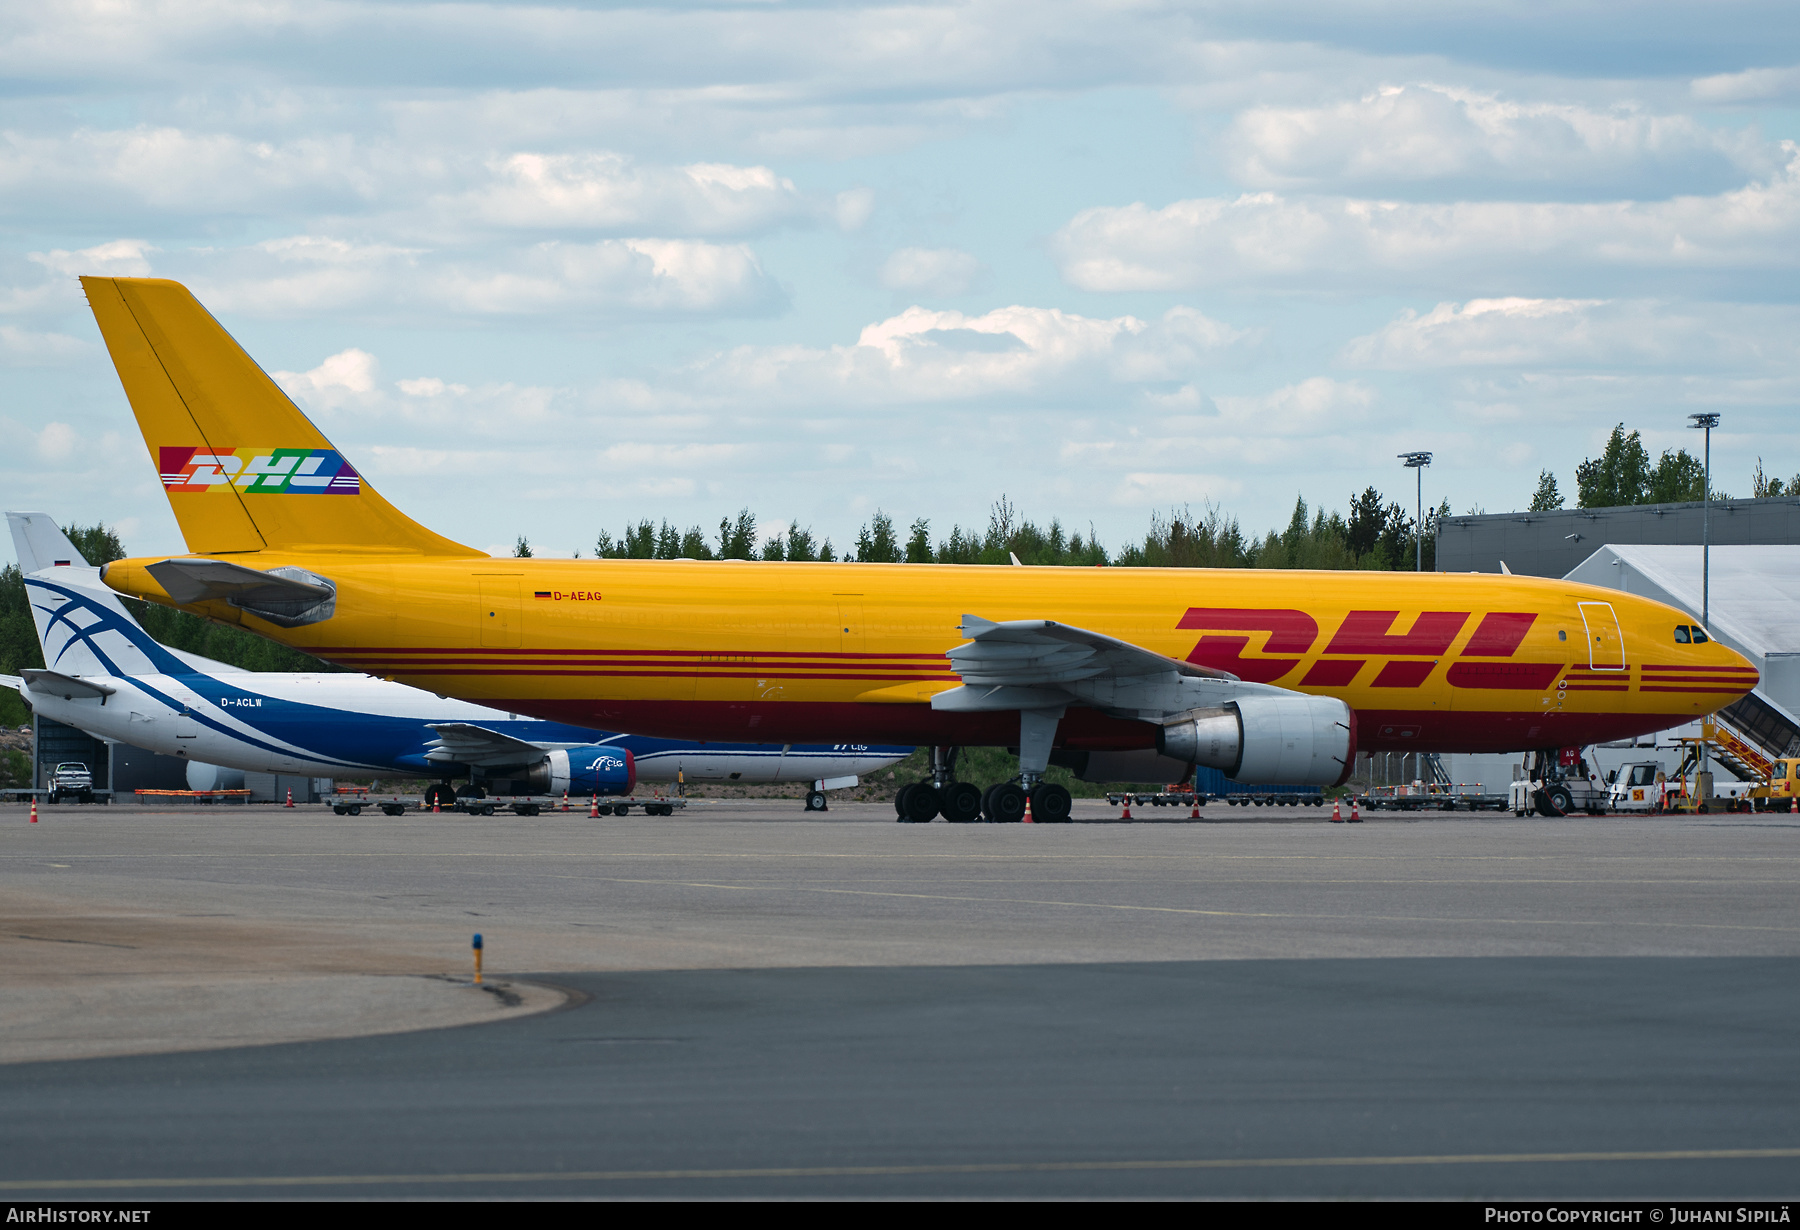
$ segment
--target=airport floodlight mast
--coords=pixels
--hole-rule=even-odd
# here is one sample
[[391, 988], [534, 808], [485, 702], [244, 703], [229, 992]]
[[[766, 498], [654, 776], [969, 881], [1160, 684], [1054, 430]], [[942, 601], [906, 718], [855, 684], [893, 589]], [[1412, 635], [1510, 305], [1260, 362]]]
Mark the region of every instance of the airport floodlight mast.
[[1416, 507], [1416, 571], [1422, 571], [1422, 549], [1423, 531], [1422, 508], [1422, 469], [1432, 463], [1433, 454], [1428, 451], [1416, 451], [1396, 455], [1401, 458], [1406, 468], [1414, 468], [1417, 476]]
[[1704, 430], [1705, 436], [1703, 501], [1703, 579], [1702, 592], [1703, 602], [1702, 625], [1710, 635], [1709, 608], [1710, 538], [1710, 431], [1720, 423], [1720, 413], [1696, 413], [1689, 415], [1691, 428]]
[[[1702, 627], [1711, 635], [1709, 615], [1710, 532], [1710, 431], [1720, 423], [1719, 413], [1690, 413], [1690, 428], [1704, 430], [1705, 436], [1703, 495], [1703, 534]], [[1704, 797], [1710, 795], [1710, 784], [1702, 787], [1700, 783], [1701, 774], [1709, 784], [1707, 745], [1703, 739], [1699, 745], [1699, 755], [1697, 763], [1697, 793]]]

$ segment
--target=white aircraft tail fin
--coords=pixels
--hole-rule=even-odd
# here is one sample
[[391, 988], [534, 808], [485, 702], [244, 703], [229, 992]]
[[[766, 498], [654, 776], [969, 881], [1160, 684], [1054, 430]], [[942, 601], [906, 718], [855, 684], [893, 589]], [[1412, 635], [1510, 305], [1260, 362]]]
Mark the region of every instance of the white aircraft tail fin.
[[46, 668], [72, 676], [170, 674], [222, 666], [191, 655], [179, 655], [152, 640], [114, 591], [108, 588], [54, 520], [45, 513], [6, 513]]
[[27, 575], [40, 570], [58, 566], [88, 568], [89, 563], [52, 518], [45, 513], [7, 512], [7, 516], [21, 572]]

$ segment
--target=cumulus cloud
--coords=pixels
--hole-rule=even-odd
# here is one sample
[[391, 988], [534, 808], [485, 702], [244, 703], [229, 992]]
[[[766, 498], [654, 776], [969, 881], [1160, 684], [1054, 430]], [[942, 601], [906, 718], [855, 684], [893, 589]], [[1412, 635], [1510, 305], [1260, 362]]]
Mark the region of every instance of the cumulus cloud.
[[9, 325], [0, 325], [0, 356], [8, 366], [27, 367], [60, 365], [94, 358], [96, 349], [92, 343], [60, 333], [32, 331]]
[[375, 356], [359, 349], [351, 348], [328, 357], [318, 366], [304, 373], [277, 371], [270, 374], [291, 393], [343, 392], [361, 394], [373, 391], [379, 377], [379, 364]]
[[1686, 115], [1654, 115], [1630, 104], [1598, 109], [1577, 104], [1515, 101], [1484, 93], [1432, 84], [1385, 87], [1359, 98], [1325, 106], [1252, 108], [1235, 116], [1222, 143], [1228, 169], [1244, 184], [1277, 189], [1343, 188], [1441, 184], [1503, 195], [1553, 193], [1559, 198], [1598, 191], [1613, 195], [1667, 195], [1672, 185], [1713, 189], [1740, 184], [1747, 175], [1772, 171], [1771, 146], [1750, 131], [1713, 129]]
[[1175, 380], [1255, 336], [1180, 306], [1153, 323], [1129, 315], [1100, 320], [1048, 308], [1012, 306], [976, 316], [916, 307], [863, 328], [855, 344], [822, 349], [794, 346], [740, 347], [706, 360], [691, 370], [699, 390], [729, 390], [734, 397], [795, 398], [828, 403], [846, 401], [868, 404], [1022, 395], [1065, 396], [1081, 385], [1110, 382], [1141, 383]]
[[1776, 101], [1800, 96], [1800, 65], [1782, 67], [1749, 69], [1737, 72], [1713, 75], [1694, 79], [1690, 86], [1693, 97], [1700, 102], [1719, 104], [1738, 104]]
[[[579, 154], [517, 153], [491, 166], [491, 180], [456, 203], [481, 221], [501, 227], [575, 229], [685, 236], [743, 235], [791, 223], [838, 222], [844, 206], [837, 199], [811, 200], [769, 167], [706, 163], [683, 166], [647, 166], [614, 151]], [[845, 218], [856, 217], [853, 204]]]
[[53, 462], [66, 460], [73, 456], [80, 442], [80, 437], [71, 425], [59, 421], [48, 424], [36, 433], [36, 448], [40, 458]]
[[1709, 305], [1704, 311], [1676, 308], [1663, 302], [1506, 298], [1441, 303], [1425, 313], [1408, 310], [1379, 330], [1351, 340], [1342, 351], [1341, 360], [1355, 367], [1395, 370], [1459, 367], [1565, 368], [1574, 367], [1720, 369], [1765, 371], [1772, 366], [1794, 368], [1800, 355], [1800, 311], [1785, 305]]
[[561, 317], [761, 315], [780, 309], [786, 297], [748, 246], [679, 239], [611, 239], [588, 242], [547, 241], [516, 249], [436, 250], [352, 242], [325, 236], [303, 234], [241, 248], [186, 251], [176, 261], [208, 307], [260, 316], [298, 315], [324, 311], [407, 312], [456, 316]]
[[896, 291], [951, 296], [966, 293], [981, 271], [981, 264], [972, 254], [955, 248], [934, 249], [907, 247], [893, 252], [881, 267], [880, 280], [883, 286]]
[[1501, 278], [1514, 283], [1554, 278], [1572, 270], [1690, 274], [1784, 272], [1800, 265], [1800, 148], [1785, 142], [1786, 166], [1765, 180], [1717, 195], [1585, 204], [1476, 201], [1433, 204], [1334, 196], [1287, 196], [1269, 192], [1179, 201], [1159, 210], [1140, 204], [1089, 209], [1078, 214], [1053, 238], [1053, 249], [1067, 281], [1087, 290], [1173, 290], [1246, 283], [1328, 285], [1353, 279], [1360, 287]]

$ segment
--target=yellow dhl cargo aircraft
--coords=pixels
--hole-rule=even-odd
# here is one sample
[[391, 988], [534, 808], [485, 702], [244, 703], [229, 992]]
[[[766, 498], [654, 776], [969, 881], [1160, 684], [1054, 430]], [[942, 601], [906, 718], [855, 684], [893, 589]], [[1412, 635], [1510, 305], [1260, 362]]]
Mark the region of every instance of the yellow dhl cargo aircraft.
[[[386, 503], [182, 285], [164, 280], [86, 278], [82, 281], [191, 553], [116, 561], [103, 572], [112, 588], [244, 627], [342, 665], [489, 706], [613, 730], [703, 740], [922, 744], [934, 747], [934, 784], [911, 793], [912, 818], [1018, 818], [1028, 794], [1040, 820], [1067, 816], [1068, 792], [1040, 781], [1053, 757], [1095, 780], [1177, 780], [1193, 763], [1217, 767], [1241, 781], [1334, 784], [1348, 777], [1357, 749], [1489, 752], [1556, 748], [1654, 733], [1725, 706], [1756, 685], [1758, 672], [1732, 650], [1703, 638], [1685, 613], [1636, 596], [1552, 580], [1495, 575], [493, 558], [426, 530]], [[987, 793], [953, 780], [955, 746], [1019, 745], [1021, 781]]]

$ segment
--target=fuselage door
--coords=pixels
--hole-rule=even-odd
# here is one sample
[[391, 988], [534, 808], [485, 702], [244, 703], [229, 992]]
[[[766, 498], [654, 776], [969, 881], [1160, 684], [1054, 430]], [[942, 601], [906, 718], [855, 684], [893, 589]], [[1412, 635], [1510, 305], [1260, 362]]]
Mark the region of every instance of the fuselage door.
[[1622, 635], [1613, 606], [1604, 602], [1581, 602], [1578, 607], [1587, 632], [1591, 668], [1598, 670], [1624, 670], [1625, 664]]

